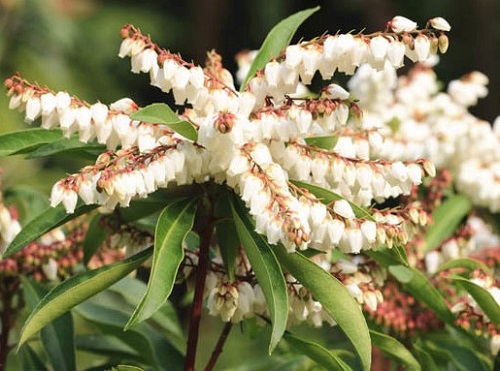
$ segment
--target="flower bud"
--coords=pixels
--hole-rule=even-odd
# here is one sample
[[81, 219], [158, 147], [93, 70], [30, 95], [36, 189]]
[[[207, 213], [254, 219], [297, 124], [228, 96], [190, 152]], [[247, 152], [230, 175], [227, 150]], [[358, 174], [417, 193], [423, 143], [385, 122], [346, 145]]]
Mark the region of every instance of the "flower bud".
[[335, 202], [334, 207], [334, 212], [339, 215], [347, 219], [351, 219], [355, 218], [355, 215], [349, 203], [345, 200], [339, 200]]
[[451, 30], [451, 26], [450, 25], [444, 18], [440, 17], [436, 17], [429, 20], [429, 23], [434, 29], [444, 31], [449, 31]]
[[438, 39], [438, 43], [439, 51], [444, 54], [447, 50], [449, 45], [449, 41], [447, 36], [445, 34], [441, 34]]
[[412, 21], [409, 19], [405, 17], [401, 16], [395, 16], [389, 23], [389, 27], [396, 33], [406, 32], [410, 32], [414, 31], [417, 27], [417, 26], [416, 22]]

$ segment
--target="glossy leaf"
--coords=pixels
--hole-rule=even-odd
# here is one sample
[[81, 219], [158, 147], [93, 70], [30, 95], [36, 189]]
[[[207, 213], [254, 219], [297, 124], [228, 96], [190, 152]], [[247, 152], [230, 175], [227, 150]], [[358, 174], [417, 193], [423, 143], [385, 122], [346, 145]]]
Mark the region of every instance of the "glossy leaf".
[[244, 91], [248, 82], [255, 74], [259, 70], [263, 69], [268, 62], [273, 58], [277, 57], [290, 43], [299, 26], [308, 18], [317, 11], [319, 10], [319, 7], [315, 7], [298, 12], [281, 21], [271, 29], [260, 48], [249, 70], [245, 79], [240, 88], [240, 91]]
[[[166, 334], [169, 341], [174, 346], [182, 353], [185, 351], [186, 340], [174, 306], [168, 301], [160, 308], [160, 309], [151, 316], [149, 323], [153, 324], [159, 329], [161, 328], [162, 332]], [[143, 282], [137, 279], [130, 277], [125, 277], [107, 289], [110, 291], [116, 293], [119, 295], [134, 308], [138, 306], [148, 286]]]
[[4, 193], [4, 200], [8, 203], [14, 203], [18, 212], [19, 212], [21, 224], [24, 225], [49, 207], [48, 197], [42, 192], [28, 186], [21, 185], [9, 188]]
[[373, 344], [379, 348], [382, 352], [402, 365], [406, 366], [410, 370], [420, 370], [422, 369], [420, 365], [409, 350], [402, 344], [394, 338], [385, 334], [376, 331], [370, 330], [370, 334]]
[[474, 299], [491, 321], [496, 325], [500, 324], [500, 307], [497, 303], [495, 299], [490, 293], [489, 291], [473, 282], [468, 279], [458, 276], [453, 276], [452, 279], [466, 289], [466, 290]]
[[434, 210], [432, 216], [434, 223], [428, 229], [425, 239], [425, 246], [424, 250], [427, 252], [436, 248], [445, 240], [451, 236], [456, 230], [461, 221], [468, 213], [471, 209], [472, 205], [469, 199], [462, 195], [454, 195], [450, 197]]
[[136, 366], [128, 365], [117, 365], [114, 369], [114, 370], [119, 371], [145, 371], [144, 369]]
[[75, 342], [76, 348], [87, 352], [121, 359], [136, 360], [141, 360], [136, 350], [119, 339], [111, 335], [99, 334], [90, 334], [88, 335], [76, 335]]
[[152, 253], [152, 247], [123, 261], [119, 262], [93, 270], [84, 272], [65, 281], [51, 290], [38, 304], [26, 321], [22, 330], [18, 347], [24, 343], [33, 335], [49, 323], [75, 306], [108, 287], [128, 274], [139, 267]]
[[54, 208], [50, 207], [32, 219], [20, 232], [11, 243], [4, 254], [5, 258], [20, 250], [28, 244], [49, 231], [64, 224], [69, 221], [74, 219], [79, 216], [89, 212], [97, 207], [97, 205], [83, 205], [76, 208], [73, 214], [68, 214], [62, 204]]
[[88, 265], [89, 261], [105, 240], [107, 235], [105, 230], [100, 224], [101, 219], [103, 215], [97, 214], [91, 220], [88, 227], [83, 245], [83, 261], [85, 265]]
[[143, 321], [148, 318], [158, 310], [167, 300], [172, 291], [173, 287], [175, 283], [178, 270], [184, 258], [183, 242], [188, 232], [192, 229], [193, 225], [199, 198], [189, 199], [182, 199], [168, 205], [161, 213], [156, 226], [154, 245], [154, 250], [152, 266], [147, 289], [141, 301], [132, 315], [124, 330], [126, 330], [134, 325]]
[[388, 267], [389, 271], [397, 280], [403, 284], [404, 290], [408, 292], [416, 299], [423, 303], [436, 314], [436, 316], [446, 323], [454, 326], [454, 317], [450, 311], [442, 295], [423, 274], [414, 268], [401, 265], [393, 265]]
[[30, 370], [43, 371], [48, 370], [39, 356], [27, 343], [19, 350], [22, 366], [23, 364], [23, 370]]
[[31, 128], [23, 130], [12, 132], [0, 135], [0, 156], [5, 156], [28, 152], [43, 144], [53, 142], [61, 139], [62, 135], [61, 130], [48, 130], [40, 128]]
[[78, 154], [86, 154], [86, 157], [90, 156], [89, 151], [96, 154], [106, 151], [106, 146], [94, 142], [86, 143], [81, 142], [77, 135], [70, 138], [64, 138], [48, 143], [41, 145], [29, 153], [26, 157], [30, 159], [34, 158], [38, 158], [63, 154], [74, 156]]
[[329, 150], [333, 150], [338, 140], [338, 136], [332, 136], [318, 136], [305, 138], [305, 140], [308, 145], [317, 147], [322, 149]]
[[[50, 323], [41, 330], [40, 335], [41, 343], [51, 362], [55, 370], [67, 371], [76, 370], [76, 364], [74, 340], [73, 320], [70, 313], [66, 313]], [[33, 310], [39, 301], [47, 294], [48, 290], [39, 284], [21, 275], [21, 279], [23, 290], [23, 295], [29, 309]]]
[[234, 283], [235, 277], [235, 261], [238, 254], [241, 243], [239, 239], [235, 224], [232, 218], [232, 212], [231, 205], [229, 200], [232, 195], [227, 189], [218, 199], [216, 204], [215, 213], [216, 217], [220, 219], [216, 226], [216, 233], [217, 241], [229, 281]]
[[86, 320], [97, 326], [104, 333], [114, 335], [130, 347], [134, 349], [143, 360], [151, 365], [153, 369], [169, 371], [172, 370], [182, 370], [183, 363], [183, 357], [177, 350], [170, 345], [166, 338], [159, 333], [155, 328], [144, 322], [127, 331], [122, 330], [128, 319], [128, 315], [122, 312], [122, 311], [98, 304], [88, 302], [84, 302], [75, 308], [75, 312]]
[[440, 369], [431, 355], [431, 354], [420, 345], [415, 343], [414, 345], [413, 343], [413, 349], [415, 352], [419, 360], [422, 369], [426, 371], [440, 371]]
[[468, 271], [472, 271], [476, 269], [480, 269], [487, 274], [491, 274], [490, 268], [482, 262], [471, 258], [460, 258], [458, 259], [454, 259], [447, 262], [439, 266], [437, 273], [450, 269], [459, 268], [464, 268]]
[[132, 119], [155, 124], [164, 124], [174, 131], [188, 139], [195, 141], [197, 140], [197, 132], [193, 125], [188, 121], [180, 118], [167, 104], [161, 103], [154, 103], [135, 112], [131, 116]]
[[307, 356], [328, 370], [352, 370], [350, 366], [347, 364], [339, 357], [321, 345], [314, 342], [286, 332], [284, 336], [285, 340], [291, 344], [298, 352]]
[[[338, 200], [343, 200], [343, 197], [335, 193], [321, 187], [310, 184], [305, 182], [294, 180], [290, 180], [294, 185], [300, 188], [304, 188], [310, 192], [324, 204], [328, 204], [332, 202]], [[368, 220], [374, 221], [373, 217], [369, 213], [369, 212], [353, 203], [347, 200], [348, 201], [354, 213], [357, 218], [364, 218]]]
[[355, 349], [361, 362], [363, 370], [369, 370], [371, 362], [371, 342], [368, 327], [360, 307], [343, 284], [323, 269], [300, 253], [299, 252], [289, 253], [282, 245], [278, 245], [273, 248], [282, 266], [305, 287], [309, 290], [316, 300], [320, 302], [325, 310], [330, 314], [348, 338]]
[[437, 340], [427, 341], [424, 342], [426, 348], [437, 353], [442, 357], [453, 363], [456, 369], [463, 371], [475, 370], [480, 371], [487, 371], [492, 370], [491, 361], [482, 357], [482, 355], [479, 351], [458, 343], [454, 339], [450, 339], [450, 341], [441, 341]]
[[255, 232], [253, 223], [246, 209], [240, 200], [235, 198], [235, 200], [232, 204], [232, 211], [235, 224], [238, 235], [264, 294], [269, 311], [272, 323], [272, 332], [269, 347], [269, 354], [273, 351], [285, 332], [288, 315], [288, 298], [287, 287], [281, 267], [272, 249], [263, 236]]

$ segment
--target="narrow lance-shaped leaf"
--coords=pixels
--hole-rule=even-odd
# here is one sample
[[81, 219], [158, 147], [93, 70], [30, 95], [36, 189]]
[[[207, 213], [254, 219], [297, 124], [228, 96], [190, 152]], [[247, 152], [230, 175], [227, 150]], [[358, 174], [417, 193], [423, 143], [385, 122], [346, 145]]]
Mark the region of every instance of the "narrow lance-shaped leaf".
[[286, 328], [288, 313], [288, 298], [287, 287], [281, 267], [272, 249], [267, 242], [264, 237], [255, 232], [252, 220], [246, 209], [240, 200], [235, 197], [232, 206], [233, 216], [240, 241], [241, 241], [266, 299], [270, 314], [272, 323], [272, 330], [271, 339], [269, 347], [269, 353], [272, 352], [282, 337]]
[[232, 217], [232, 212], [230, 199], [233, 195], [226, 188], [218, 198], [215, 209], [215, 215], [219, 220], [216, 226], [216, 233], [217, 241], [229, 281], [234, 283], [235, 277], [235, 262], [239, 252], [240, 242], [234, 221]]
[[129, 365], [118, 365], [112, 370], [121, 371], [145, 371], [143, 368], [135, 366]]
[[479, 350], [463, 345], [457, 342], [456, 339], [451, 339], [447, 341], [439, 340], [425, 341], [424, 343], [426, 348], [434, 354], [438, 354], [440, 358], [446, 358], [455, 366], [457, 370], [464, 371], [474, 370], [485, 371], [493, 370], [491, 359], [484, 357]]
[[410, 293], [414, 298], [423, 303], [436, 314], [436, 316], [446, 323], [454, 326], [454, 317], [450, 311], [442, 295], [421, 272], [413, 268], [402, 265], [392, 265], [388, 267], [389, 272], [400, 282], [402, 283], [404, 290]]
[[[152, 324], [166, 336], [171, 344], [183, 354], [185, 351], [186, 340], [176, 311], [172, 303], [168, 301], [155, 313], [154, 313], [148, 322]], [[138, 306], [145, 292], [146, 292], [147, 284], [135, 278], [129, 277], [125, 277], [106, 290], [120, 295], [126, 302], [131, 304], [134, 308]]]
[[0, 136], [0, 156], [6, 156], [16, 154], [23, 152], [24, 153], [30, 150], [34, 149], [43, 144], [53, 142], [59, 140], [62, 136], [61, 130], [47, 130], [40, 128], [32, 128], [19, 131], [11, 132], [1, 135]]
[[123, 261], [119, 262], [93, 270], [84, 272], [65, 281], [51, 290], [38, 304], [26, 321], [22, 330], [18, 346], [19, 347], [29, 339], [33, 335], [53, 320], [85, 300], [108, 287], [128, 274], [139, 267], [152, 253], [152, 247]]
[[478, 304], [491, 321], [497, 326], [500, 322], [500, 307], [493, 296], [488, 290], [465, 278], [459, 276], [455, 276], [451, 278], [459, 284], [464, 287], [467, 291], [474, 299]]
[[104, 333], [113, 335], [135, 350], [141, 358], [143, 362], [150, 365], [152, 369], [161, 371], [182, 370], [183, 360], [183, 355], [173, 347], [162, 333], [145, 321], [126, 332], [123, 329], [128, 319], [128, 313], [109, 306], [97, 304], [96, 301], [87, 301], [78, 306], [73, 310], [87, 321], [93, 324]]
[[125, 359], [137, 361], [141, 361], [136, 348], [135, 348], [129, 346], [117, 338], [109, 334], [104, 335], [102, 334], [90, 334], [86, 335], [77, 335], [75, 339], [75, 344], [78, 350], [105, 356], [108, 357], [118, 359]]
[[197, 140], [197, 132], [193, 125], [189, 121], [179, 118], [175, 112], [167, 105], [163, 103], [154, 103], [135, 112], [131, 116], [132, 119], [150, 123], [161, 124], [165, 124], [174, 131], [188, 139], [195, 141]]
[[125, 327], [125, 331], [132, 326], [145, 320], [155, 313], [166, 301], [171, 293], [176, 280], [178, 270], [184, 258], [183, 242], [188, 232], [192, 229], [193, 225], [199, 198], [193, 199], [181, 199], [170, 204], [164, 209], [160, 215], [156, 226], [152, 267], [146, 291], [139, 304]]
[[423, 348], [420, 344], [414, 344], [413, 346], [413, 350], [414, 350], [419, 360], [421, 366], [424, 370], [429, 371], [440, 371], [435, 361], [429, 352]]
[[445, 270], [456, 268], [464, 268], [468, 270], [468, 271], [472, 271], [476, 269], [480, 269], [487, 274], [491, 274], [490, 268], [482, 262], [471, 258], [460, 258], [458, 259], [454, 259], [447, 262], [439, 266], [438, 270], [436, 274]]
[[100, 226], [100, 223], [102, 216], [101, 214], [96, 214], [92, 219], [89, 224], [85, 237], [83, 245], [83, 260], [85, 265], [87, 265], [92, 257], [101, 245], [106, 239], [106, 230]]
[[48, 369], [43, 363], [38, 354], [27, 344], [21, 348], [19, 352], [21, 357], [21, 362], [23, 366], [23, 370], [31, 370], [44, 371]]
[[333, 318], [349, 339], [357, 353], [362, 365], [362, 370], [369, 370], [371, 362], [371, 342], [368, 327], [360, 307], [343, 284], [323, 269], [300, 253], [296, 252], [290, 253], [280, 244], [273, 249], [283, 267], [305, 287], [309, 290], [315, 299], [321, 303], [323, 307]]
[[30, 186], [21, 185], [19, 186], [11, 187], [4, 191], [4, 200], [9, 204], [14, 203], [18, 212], [20, 213], [20, 218], [21, 226], [25, 224], [49, 207], [48, 199], [44, 193], [36, 189], [30, 187]]
[[376, 331], [370, 330], [370, 333], [373, 344], [378, 347], [381, 351], [391, 358], [395, 360], [405, 366], [410, 370], [421, 370], [421, 366], [408, 349], [396, 339], [383, 333], [378, 332]]
[[244, 91], [248, 82], [258, 70], [263, 69], [266, 64], [273, 58], [278, 56], [280, 52], [284, 50], [288, 46], [299, 26], [308, 18], [321, 8], [318, 5], [318, 7], [307, 9], [294, 14], [276, 24], [266, 37], [250, 68], [246, 77], [240, 88], [240, 91]]
[[[69, 312], [51, 322], [41, 330], [40, 335], [42, 345], [52, 364], [54, 369], [65, 371], [76, 370], [76, 362], [74, 340], [73, 320]], [[33, 310], [39, 301], [47, 294], [48, 290], [36, 283], [21, 275], [21, 279], [23, 290], [23, 295], [29, 308]]]
[[[333, 192], [318, 186], [312, 185], [308, 183], [300, 181], [294, 180], [290, 180], [294, 185], [300, 188], [304, 188], [310, 192], [318, 199], [323, 203], [328, 204], [333, 201], [340, 200], [345, 200], [345, 198]], [[374, 221], [373, 217], [371, 216], [369, 212], [353, 203], [347, 200], [348, 201], [354, 213], [357, 218], [364, 218], [371, 221]]]
[[328, 370], [338, 370], [345, 371], [352, 370], [350, 366], [343, 361], [340, 357], [332, 353], [321, 345], [309, 340], [304, 339], [290, 333], [286, 332], [284, 336], [285, 340], [289, 342], [296, 350], [310, 358]]
[[97, 207], [97, 205], [86, 205], [78, 206], [72, 214], [68, 214], [62, 205], [59, 205], [54, 208], [50, 207], [35, 217], [26, 225], [23, 228], [10, 244], [3, 256], [7, 257], [22, 249], [29, 243], [33, 241], [47, 232], [66, 223], [67, 222], [74, 219], [79, 216], [89, 212]]
[[105, 151], [105, 146], [94, 142], [86, 143], [81, 142], [77, 136], [74, 136], [70, 138], [62, 138], [58, 140], [48, 143], [42, 145], [38, 147], [29, 153], [26, 157], [30, 159], [33, 158], [37, 158], [51, 156], [58, 154], [66, 154], [70, 153], [73, 157], [77, 154], [86, 154], [88, 158], [89, 155], [87, 151], [95, 152], [97, 154]]
[[437, 248], [442, 242], [453, 234], [460, 222], [470, 210], [472, 206], [470, 200], [466, 197], [462, 195], [453, 195], [433, 211], [432, 217], [434, 224], [428, 228], [425, 238], [425, 250], [426, 252]]

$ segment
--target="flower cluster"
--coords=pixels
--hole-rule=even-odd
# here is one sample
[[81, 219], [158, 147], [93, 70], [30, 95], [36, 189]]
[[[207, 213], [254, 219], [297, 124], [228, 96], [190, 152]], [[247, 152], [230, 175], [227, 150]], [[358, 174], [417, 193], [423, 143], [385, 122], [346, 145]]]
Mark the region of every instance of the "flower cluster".
[[[257, 220], [257, 231], [267, 234], [270, 243], [282, 242], [292, 252], [296, 247], [304, 249], [311, 243], [326, 249], [339, 245], [344, 251], [357, 253], [387, 240], [403, 243], [408, 237], [399, 216], [380, 216], [373, 220], [356, 219], [348, 201], [341, 200], [326, 206], [299, 187], [292, 187], [290, 180], [311, 182], [341, 195], [344, 199], [362, 206], [410, 192], [412, 186], [420, 184], [424, 175], [434, 175], [434, 169], [428, 161], [373, 161], [369, 143], [381, 143], [382, 139], [376, 131], [356, 132], [362, 112], [346, 90], [335, 84], [327, 85], [318, 98], [296, 99], [287, 95], [296, 91], [298, 82], [309, 84], [317, 70], [327, 80], [336, 72], [352, 73], [365, 62], [381, 70], [386, 65], [401, 67], [405, 55], [412, 60], [426, 60], [438, 50], [440, 37], [445, 39], [443, 22], [429, 22], [429, 28], [399, 27], [400, 18], [394, 18], [386, 31], [372, 34], [335, 34], [290, 46], [278, 57], [270, 62], [250, 80], [245, 92], [237, 93], [231, 76], [223, 67], [220, 56], [210, 51], [204, 68], [184, 61], [180, 56], [161, 48], [130, 24], [122, 29], [123, 41], [118, 55], [131, 57], [132, 71], [149, 73], [152, 84], [167, 92], [172, 91], [178, 104], [189, 103], [192, 108], [186, 109], [179, 117], [188, 120], [197, 128], [197, 139], [194, 143], [162, 125], [133, 121], [129, 115], [139, 108], [129, 99], [123, 99], [107, 107], [100, 103], [89, 105], [62, 92], [56, 93], [27, 82], [16, 75], [5, 82], [11, 97], [11, 106], [26, 110], [26, 121], [32, 121], [41, 115], [44, 128], [60, 126], [67, 136], [77, 132], [81, 141], [96, 139], [111, 149], [120, 148], [115, 152], [104, 152], [93, 165], [58, 182], [52, 190], [51, 201], [53, 206], [62, 202], [68, 212], [74, 212], [79, 197], [87, 204], [97, 203], [109, 212], [118, 205], [126, 207], [134, 197], [143, 197], [174, 182], [178, 185], [207, 181], [226, 182], [240, 194]], [[307, 139], [323, 135], [333, 135], [339, 137], [332, 151], [307, 143]]]
[[388, 66], [380, 72], [365, 64], [349, 82], [350, 94], [360, 99], [359, 105], [363, 110], [362, 128], [379, 132], [384, 140], [377, 142], [369, 141], [371, 154], [380, 158], [394, 160], [413, 160], [424, 157], [435, 164], [438, 169], [446, 169], [452, 173], [458, 190], [470, 197], [475, 205], [488, 208], [493, 212], [500, 211], [500, 119], [491, 124], [479, 119], [468, 112], [467, 108], [486, 95], [488, 79], [482, 73], [474, 72], [450, 83], [447, 92], [441, 92], [436, 75], [428, 65], [418, 65], [406, 76], [397, 77], [393, 69]]

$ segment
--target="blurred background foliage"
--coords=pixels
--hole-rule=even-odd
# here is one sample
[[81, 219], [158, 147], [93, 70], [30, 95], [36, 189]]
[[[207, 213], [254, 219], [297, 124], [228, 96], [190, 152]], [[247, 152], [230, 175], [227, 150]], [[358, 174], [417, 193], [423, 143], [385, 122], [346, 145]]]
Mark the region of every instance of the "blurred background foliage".
[[[142, 105], [156, 101], [169, 100], [159, 90], [147, 85], [148, 77], [129, 73], [129, 61], [119, 60], [117, 53], [121, 40], [118, 32], [124, 24], [131, 23], [150, 35], [158, 44], [175, 52], [180, 52], [185, 59], [203, 63], [206, 51], [214, 48], [223, 55], [226, 67], [232, 72], [236, 71], [235, 54], [244, 48], [257, 49], [271, 27], [286, 16], [299, 10], [319, 4], [323, 8], [303, 25], [297, 34], [297, 38], [312, 38], [325, 32], [348, 31], [354, 29], [370, 32], [384, 29], [386, 21], [397, 15], [404, 15], [424, 25], [427, 20], [438, 15], [448, 20], [452, 26], [449, 50], [436, 69], [440, 79], [445, 83], [472, 70], [479, 70], [490, 78], [490, 95], [472, 110], [478, 116], [491, 122], [499, 114], [500, 92], [500, 0], [412, 0], [408, 1], [384, 0], [313, 1], [299, 0], [188, 0], [184, 1], [80, 0], [0, 0], [0, 79], [4, 79], [18, 70], [23, 77], [56, 90], [65, 90], [90, 102], [98, 100], [108, 104], [126, 95]], [[69, 171], [75, 171], [83, 164], [68, 158], [34, 162], [28, 162], [15, 157], [0, 164], [6, 171], [6, 185], [28, 183], [47, 191], [51, 183]], [[23, 128], [22, 116], [7, 109], [8, 101], [4, 94], [0, 94], [0, 133]]]

